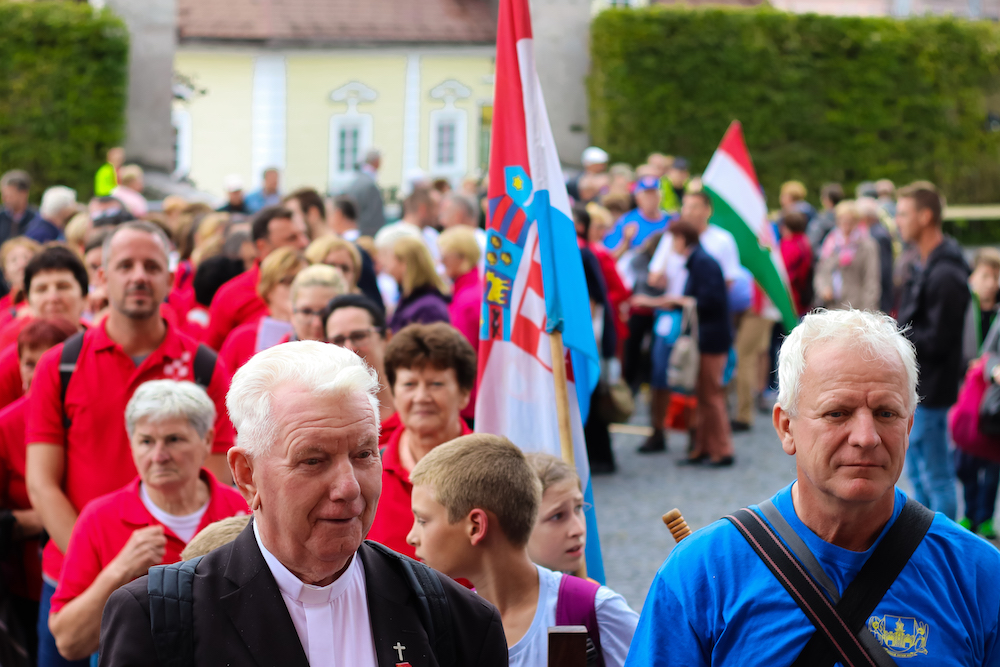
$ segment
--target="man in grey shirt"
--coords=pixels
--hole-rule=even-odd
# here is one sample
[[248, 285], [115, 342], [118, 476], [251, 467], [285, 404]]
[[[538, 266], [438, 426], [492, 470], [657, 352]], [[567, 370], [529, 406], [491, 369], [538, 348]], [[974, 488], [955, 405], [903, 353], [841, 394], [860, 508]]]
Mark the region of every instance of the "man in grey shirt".
[[373, 148], [368, 150], [365, 156], [365, 160], [353, 182], [348, 186], [344, 193], [353, 196], [358, 205], [357, 216], [358, 228], [361, 235], [373, 236], [385, 223], [382, 195], [376, 183], [377, 172], [380, 165], [381, 155], [378, 149]]

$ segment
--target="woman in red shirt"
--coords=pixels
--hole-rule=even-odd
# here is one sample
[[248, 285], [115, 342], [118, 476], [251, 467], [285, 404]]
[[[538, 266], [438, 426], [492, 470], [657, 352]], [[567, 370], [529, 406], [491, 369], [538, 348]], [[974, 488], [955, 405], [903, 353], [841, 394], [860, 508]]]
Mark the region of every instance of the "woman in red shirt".
[[220, 483], [202, 466], [212, 447], [216, 414], [213, 400], [195, 383], [158, 379], [139, 386], [126, 407], [125, 420], [138, 477], [122, 489], [93, 500], [81, 512], [72, 533], [59, 582], [52, 599], [49, 625], [60, 653], [68, 660], [81, 660], [98, 649], [102, 610], [110, 595], [121, 586], [145, 574], [151, 566], [177, 562], [186, 544], [205, 526], [229, 516], [248, 513], [247, 504], [237, 491]]

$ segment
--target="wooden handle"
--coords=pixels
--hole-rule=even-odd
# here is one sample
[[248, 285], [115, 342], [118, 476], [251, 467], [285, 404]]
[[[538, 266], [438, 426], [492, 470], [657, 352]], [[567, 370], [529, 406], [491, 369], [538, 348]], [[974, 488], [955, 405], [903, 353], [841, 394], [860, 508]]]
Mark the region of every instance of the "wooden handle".
[[676, 542], [679, 542], [689, 536], [692, 532], [682, 515], [679, 509], [674, 508], [662, 516], [663, 521], [670, 531]]

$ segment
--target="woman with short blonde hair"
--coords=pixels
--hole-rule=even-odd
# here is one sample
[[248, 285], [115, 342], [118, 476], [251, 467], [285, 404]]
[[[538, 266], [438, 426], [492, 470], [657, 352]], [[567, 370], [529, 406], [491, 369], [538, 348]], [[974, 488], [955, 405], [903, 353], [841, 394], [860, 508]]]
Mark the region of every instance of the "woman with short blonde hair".
[[881, 298], [881, 266], [877, 243], [860, 222], [859, 208], [854, 200], [844, 200], [837, 204], [834, 210], [836, 226], [828, 235], [822, 246], [814, 278], [814, 287], [822, 306], [835, 310], [852, 308], [875, 312], [879, 310]]
[[298, 272], [291, 286], [292, 322], [296, 340], [312, 340], [321, 341], [325, 340], [324, 321], [324, 312], [327, 305], [333, 298], [349, 292], [348, 284], [340, 270], [325, 264], [314, 264]]
[[258, 295], [268, 304], [268, 314], [258, 320], [252, 320], [235, 328], [226, 338], [219, 352], [227, 367], [234, 373], [256, 353], [277, 344], [291, 340], [293, 336], [291, 287], [298, 273], [308, 266], [307, 260], [295, 249], [288, 246], [273, 251], [260, 263], [260, 276], [257, 288]]
[[362, 264], [362, 259], [360, 253], [354, 244], [339, 236], [333, 235], [326, 235], [315, 240], [308, 246], [304, 253], [307, 260], [312, 264], [324, 264], [340, 270], [348, 285], [350, 292], [356, 292]]
[[443, 294], [445, 290], [444, 283], [438, 274], [431, 254], [422, 239], [405, 236], [395, 241], [389, 250], [381, 251], [381, 257], [384, 271], [395, 279], [400, 288], [400, 299], [388, 326], [394, 334], [410, 323], [450, 322], [447, 302]]

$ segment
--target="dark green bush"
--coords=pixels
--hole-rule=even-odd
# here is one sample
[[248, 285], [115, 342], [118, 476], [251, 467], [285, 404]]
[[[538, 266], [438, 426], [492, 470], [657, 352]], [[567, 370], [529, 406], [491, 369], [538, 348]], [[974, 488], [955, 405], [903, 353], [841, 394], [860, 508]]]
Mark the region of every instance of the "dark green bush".
[[108, 11], [95, 11], [86, 3], [64, 2], [11, 2], [0, 0], [0, 171], [21, 167], [33, 177], [32, 198], [35, 202], [43, 189], [54, 184], [64, 184], [77, 189], [80, 199], [92, 195], [94, 173], [104, 161], [106, 149], [122, 142], [127, 86], [128, 35], [125, 24]]
[[758, 175], [773, 208], [780, 183], [791, 178], [805, 182], [815, 202], [822, 182], [839, 181], [851, 190], [862, 180], [889, 178], [899, 184], [918, 179], [933, 180], [954, 203], [1000, 202], [1000, 132], [987, 129], [988, 114], [1000, 112], [1000, 29], [995, 24], [943, 18], [914, 18], [905, 20], [789, 14], [769, 9], [691, 9], [657, 6], [651, 8], [606, 10], [594, 18], [591, 37], [592, 69], [589, 84], [592, 143], [608, 150], [613, 160], [640, 163], [654, 149], [690, 158], [694, 172], [703, 170], [732, 119], [741, 120]]

